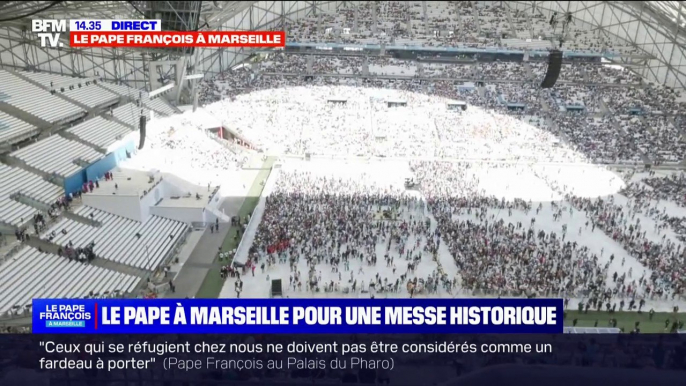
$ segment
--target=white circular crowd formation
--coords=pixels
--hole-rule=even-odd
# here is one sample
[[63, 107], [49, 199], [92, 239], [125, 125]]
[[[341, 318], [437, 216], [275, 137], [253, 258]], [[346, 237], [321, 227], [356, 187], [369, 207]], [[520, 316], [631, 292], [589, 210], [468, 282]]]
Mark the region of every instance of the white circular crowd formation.
[[[541, 68], [535, 63], [502, 63], [450, 64], [423, 63], [421, 70], [417, 63], [389, 58], [367, 57], [370, 72], [407, 78], [392, 80], [326, 77], [320, 74], [360, 74], [364, 57], [317, 56], [280, 53], [256, 65], [256, 69], [244, 67], [202, 83], [202, 101], [207, 102], [221, 100], [221, 104], [209, 106], [210, 112], [223, 117], [239, 116], [235, 119], [236, 130], [253, 131], [245, 115], [253, 114], [244, 107], [251, 101], [261, 104], [260, 110], [276, 116], [274, 101], [288, 99], [288, 106], [277, 111], [280, 117], [312, 112], [309, 106], [320, 108], [312, 119], [300, 116], [289, 117], [290, 126], [296, 133], [287, 143], [280, 141], [264, 141], [265, 146], [277, 142], [272, 148], [290, 153], [302, 152], [306, 145], [310, 151], [324, 154], [340, 152], [340, 147], [322, 149], [315, 141], [327, 133], [301, 133], [318, 121], [329, 119], [328, 126], [351, 125], [354, 133], [347, 132], [352, 137], [366, 134], [365, 128], [374, 128], [374, 119], [363, 110], [376, 111], [382, 106], [381, 101], [372, 102], [360, 96], [357, 100], [349, 98], [350, 106], [343, 109], [323, 106], [327, 98], [336, 96], [337, 88], [394, 90], [399, 98], [414, 100], [418, 98], [406, 94], [413, 93], [438, 97], [436, 105], [427, 108], [439, 118], [446, 113], [440, 110], [443, 98], [466, 101], [470, 107], [478, 107], [531, 124], [553, 134], [596, 163], [680, 162], [686, 153], [686, 146], [681, 140], [683, 123], [669, 116], [683, 107], [680, 93], [665, 87], [642, 83], [638, 76], [626, 69], [594, 63], [577, 63], [564, 65], [558, 83], [552, 90], [540, 89]], [[349, 149], [345, 153], [373, 153], [377, 151], [366, 146]], [[330, 87], [330, 96], [324, 91], [302, 91], [312, 86]], [[263, 97], [258, 91], [279, 90], [272, 96]], [[375, 120], [393, 121], [398, 115], [385, 119], [382, 114], [377, 114]], [[483, 88], [476, 87], [469, 79], [486, 83]], [[422, 103], [408, 104], [411, 109], [423, 108]], [[422, 136], [404, 129], [403, 133], [415, 137]], [[431, 80], [406, 79], [422, 75]], [[385, 91], [364, 91], [362, 95], [381, 93]], [[315, 74], [313, 79], [305, 80], [306, 74]], [[311, 59], [313, 71], [308, 72], [308, 63]], [[412, 150], [427, 149], [419, 144]], [[252, 133], [254, 138], [260, 139], [261, 133]], [[277, 134], [280, 139], [288, 135], [284, 132]], [[463, 78], [460, 82], [443, 78]], [[298, 98], [308, 105], [298, 104]], [[295, 137], [303, 140], [297, 143]]]
[[[541, 161], [575, 161], [584, 158], [561, 145], [560, 141], [552, 134], [527, 120], [474, 106], [469, 106], [466, 111], [448, 111], [450, 99], [401, 90], [339, 86], [298, 86], [256, 91], [209, 105], [205, 108], [214, 115], [225, 117], [227, 123], [265, 152], [275, 154], [294, 154], [407, 157], [491, 158], [496, 159], [529, 159]], [[388, 101], [402, 101], [408, 105], [404, 107], [388, 107]], [[344, 105], [328, 102], [331, 100], [346, 100]]]

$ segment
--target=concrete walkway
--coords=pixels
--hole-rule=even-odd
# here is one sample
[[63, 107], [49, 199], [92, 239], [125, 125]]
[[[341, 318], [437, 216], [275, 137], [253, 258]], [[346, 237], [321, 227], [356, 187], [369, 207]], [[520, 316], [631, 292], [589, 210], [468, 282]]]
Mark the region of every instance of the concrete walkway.
[[[205, 228], [196, 247], [184, 263], [174, 280], [175, 292], [162, 295], [167, 298], [177, 298], [194, 297], [200, 289], [206, 276], [214, 269], [222, 267], [222, 262], [215, 262], [219, 250], [231, 230], [230, 223], [219, 223], [219, 230], [212, 233], [209, 228]], [[257, 183], [256, 178], [260, 170], [242, 170], [240, 181], [234, 181], [233, 183], [245, 184], [243, 194], [225, 198], [219, 208], [225, 214], [230, 217], [237, 216], [253, 184]]]
[[212, 266], [219, 248], [228, 234], [231, 224], [221, 223], [219, 227], [219, 231], [212, 233], [209, 228], [205, 229], [196, 247], [192, 252], [188, 259], [174, 279], [175, 293], [168, 292], [161, 297], [172, 298], [177, 298], [194, 297], [200, 288], [204, 280]]

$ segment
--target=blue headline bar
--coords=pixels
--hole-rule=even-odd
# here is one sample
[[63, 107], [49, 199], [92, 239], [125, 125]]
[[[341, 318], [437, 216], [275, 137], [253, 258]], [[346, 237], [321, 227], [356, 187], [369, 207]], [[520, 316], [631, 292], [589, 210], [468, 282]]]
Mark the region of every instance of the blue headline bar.
[[357, 333], [563, 333], [563, 299], [154, 299], [33, 299], [33, 333], [146, 334], [173, 333], [242, 333], [246, 334]]

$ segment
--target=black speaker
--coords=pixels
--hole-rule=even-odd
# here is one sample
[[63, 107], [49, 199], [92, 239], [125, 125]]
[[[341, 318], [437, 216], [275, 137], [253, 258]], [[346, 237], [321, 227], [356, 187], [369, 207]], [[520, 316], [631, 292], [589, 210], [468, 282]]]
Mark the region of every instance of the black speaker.
[[139, 149], [141, 149], [144, 147], [146, 132], [146, 127], [147, 121], [145, 116], [141, 116], [140, 119], [139, 124], [140, 134]]
[[541, 88], [552, 88], [555, 84], [558, 78], [561, 69], [562, 59], [562, 52], [558, 50], [550, 51], [547, 71], [544, 79], [541, 84]]

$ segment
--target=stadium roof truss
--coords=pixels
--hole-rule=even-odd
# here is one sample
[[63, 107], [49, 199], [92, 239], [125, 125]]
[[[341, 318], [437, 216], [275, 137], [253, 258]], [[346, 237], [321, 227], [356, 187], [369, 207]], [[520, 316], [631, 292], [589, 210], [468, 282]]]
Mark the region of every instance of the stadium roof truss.
[[[203, 73], [211, 76], [222, 72], [247, 59], [251, 53], [248, 49], [226, 49], [206, 48], [193, 50], [192, 54], [164, 49], [87, 49], [64, 47], [58, 49], [40, 48], [40, 40], [31, 30], [30, 20], [35, 18], [58, 19], [137, 19], [164, 14], [177, 15], [180, 21], [172, 25], [181, 30], [194, 30], [183, 22], [183, 14], [190, 12], [200, 12], [197, 28], [201, 30], [281, 30], [285, 24], [316, 12], [332, 12], [345, 2], [325, 1], [162, 1], [155, 2], [137, 1], [9, 1], [0, 3], [0, 66], [4, 68], [47, 72], [65, 75], [89, 77], [98, 76], [108, 81], [120, 82], [139, 89], [150, 86], [149, 62], [177, 60], [186, 56], [188, 73]], [[62, 34], [63, 41], [68, 43], [68, 34]]]
[[[109, 81], [121, 82], [136, 88], [144, 88], [150, 84], [149, 62], [161, 60], [176, 60], [185, 56], [188, 71], [212, 75], [220, 73], [249, 58], [251, 49], [226, 49], [206, 48], [194, 50], [192, 54], [161, 49], [81, 49], [65, 47], [58, 49], [47, 49], [39, 46], [39, 40], [30, 30], [30, 19], [35, 18], [97, 18], [101, 19], [132, 18], [143, 18], [146, 12], [159, 12], [180, 15], [189, 12], [200, 12], [197, 28], [204, 30], [282, 30], [285, 24], [313, 14], [334, 12], [340, 8], [352, 8], [361, 2], [349, 1], [163, 1], [156, 2], [136, 1], [9, 1], [0, 3], [0, 66], [14, 69], [35, 70], [74, 76], [99, 76]], [[681, 1], [515, 1], [502, 3], [511, 8], [550, 16], [554, 12], [572, 14], [575, 22], [614, 39], [639, 49], [644, 55], [626, 56], [614, 60], [624, 64], [633, 64], [632, 69], [651, 81], [677, 88], [686, 88], [686, 31], [686, 8]], [[187, 26], [180, 22], [179, 29], [193, 29]]]
[[631, 68], [649, 81], [676, 88], [686, 88], [686, 30], [686, 5], [681, 1], [515, 1], [506, 3], [511, 7], [525, 11], [533, 11], [540, 12], [549, 17], [555, 12], [559, 14], [571, 13], [575, 23], [579, 22], [593, 31], [637, 48], [647, 55], [650, 59], [635, 59], [627, 56], [617, 60], [618, 64], [641, 64]]

